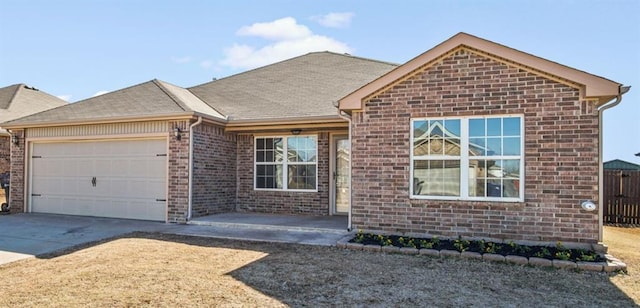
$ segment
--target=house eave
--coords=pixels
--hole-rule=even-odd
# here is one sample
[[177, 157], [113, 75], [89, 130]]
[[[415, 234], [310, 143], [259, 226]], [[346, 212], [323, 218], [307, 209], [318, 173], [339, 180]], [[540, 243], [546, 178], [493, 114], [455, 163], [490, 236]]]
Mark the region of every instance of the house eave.
[[68, 126], [89, 125], [115, 123], [130, 122], [164, 121], [169, 120], [185, 120], [200, 116], [205, 117], [208, 121], [224, 125], [227, 121], [222, 119], [218, 119], [210, 116], [195, 112], [184, 112], [182, 113], [176, 113], [145, 116], [113, 117], [106, 117], [104, 118], [58, 121], [32, 122], [16, 123], [15, 124], [7, 123], [2, 124], [1, 127], [5, 129], [20, 129], [46, 127], [61, 126]]
[[320, 116], [298, 117], [256, 119], [236, 120], [230, 119], [225, 128], [226, 131], [231, 132], [270, 131], [276, 130], [299, 129], [348, 129], [348, 122], [337, 116]]

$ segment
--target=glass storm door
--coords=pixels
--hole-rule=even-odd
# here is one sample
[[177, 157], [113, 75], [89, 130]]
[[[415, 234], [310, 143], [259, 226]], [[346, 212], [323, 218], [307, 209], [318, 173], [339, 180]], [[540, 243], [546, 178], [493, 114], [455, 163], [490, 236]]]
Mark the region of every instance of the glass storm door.
[[336, 214], [348, 214], [349, 208], [350, 184], [349, 164], [350, 154], [350, 144], [347, 136], [336, 136], [334, 139], [334, 145], [335, 153], [333, 153], [334, 161], [334, 169], [333, 173], [334, 185], [333, 212]]

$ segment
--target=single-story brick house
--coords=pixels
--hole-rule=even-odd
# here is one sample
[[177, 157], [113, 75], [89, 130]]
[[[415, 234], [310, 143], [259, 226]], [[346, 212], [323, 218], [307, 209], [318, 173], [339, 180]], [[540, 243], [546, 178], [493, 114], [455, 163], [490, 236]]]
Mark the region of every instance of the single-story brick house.
[[627, 88], [618, 83], [460, 32], [445, 42], [401, 65], [327, 52], [309, 54], [186, 89], [155, 80], [3, 124], [21, 140], [12, 146], [11, 209], [17, 211], [131, 218], [183, 223], [197, 216], [233, 211], [317, 215], [349, 215], [349, 228], [381, 232], [550, 242], [555, 241], [595, 243], [601, 240], [601, 211], [585, 211], [580, 205], [587, 200], [599, 201], [601, 111], [618, 103]]

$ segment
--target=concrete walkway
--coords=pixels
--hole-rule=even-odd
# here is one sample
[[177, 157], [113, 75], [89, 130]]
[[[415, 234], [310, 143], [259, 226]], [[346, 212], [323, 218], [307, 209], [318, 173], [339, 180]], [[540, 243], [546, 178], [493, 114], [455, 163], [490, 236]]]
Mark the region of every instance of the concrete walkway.
[[348, 234], [347, 229], [347, 218], [343, 216], [326, 216], [322, 217], [232, 213], [202, 217], [193, 220], [188, 224], [169, 224], [145, 221], [45, 214], [14, 214], [0, 216], [0, 265], [22, 259], [29, 258], [85, 243], [92, 242], [137, 231], [231, 239], [333, 246]]

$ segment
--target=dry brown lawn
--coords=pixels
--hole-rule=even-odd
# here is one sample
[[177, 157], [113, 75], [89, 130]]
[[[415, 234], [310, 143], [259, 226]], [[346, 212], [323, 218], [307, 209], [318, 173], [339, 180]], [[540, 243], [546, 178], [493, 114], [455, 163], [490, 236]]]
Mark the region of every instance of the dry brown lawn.
[[236, 241], [169, 235], [138, 233], [43, 257], [0, 266], [0, 307], [31, 307], [54, 306], [64, 307], [93, 306], [123, 307], [132, 306], [254, 306], [267, 307], [290, 306], [425, 306], [596, 306], [629, 307], [640, 303], [638, 279], [640, 232], [636, 229], [607, 228], [607, 236], [612, 252], [629, 263], [629, 274], [609, 275], [598, 273], [537, 268], [459, 259], [448, 259], [354, 251], [328, 247]]
[[609, 253], [625, 262], [628, 267], [628, 275], [618, 275], [611, 277], [611, 281], [619, 288], [630, 297], [634, 299], [640, 307], [640, 228], [632, 228], [610, 227], [608, 226], [604, 228], [604, 236], [605, 242], [609, 247]]

